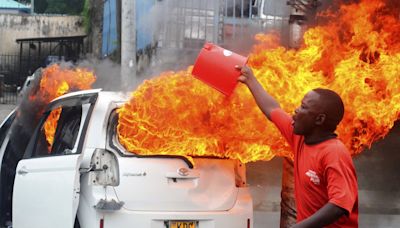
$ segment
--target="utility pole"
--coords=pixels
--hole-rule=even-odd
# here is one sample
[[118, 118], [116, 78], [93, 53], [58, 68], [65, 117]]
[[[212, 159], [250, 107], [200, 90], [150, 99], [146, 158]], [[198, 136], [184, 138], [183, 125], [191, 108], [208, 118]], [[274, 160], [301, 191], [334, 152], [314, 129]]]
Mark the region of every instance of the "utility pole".
[[129, 0], [122, 0], [121, 9], [121, 87], [124, 91], [134, 86], [136, 79], [136, 17], [136, 5], [135, 1]]
[[314, 20], [314, 15], [317, 7], [321, 5], [321, 0], [287, 0], [287, 5], [291, 6], [291, 13], [289, 19], [289, 48], [298, 48], [302, 45], [303, 41], [303, 36], [308, 27], [309, 23]]

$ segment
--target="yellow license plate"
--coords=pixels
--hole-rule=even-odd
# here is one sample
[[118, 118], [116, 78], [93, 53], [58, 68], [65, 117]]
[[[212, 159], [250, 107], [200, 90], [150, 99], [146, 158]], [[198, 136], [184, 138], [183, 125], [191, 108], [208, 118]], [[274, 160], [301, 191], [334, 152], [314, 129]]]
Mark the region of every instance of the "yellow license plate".
[[195, 221], [170, 221], [169, 224], [169, 228], [197, 228], [197, 222]]

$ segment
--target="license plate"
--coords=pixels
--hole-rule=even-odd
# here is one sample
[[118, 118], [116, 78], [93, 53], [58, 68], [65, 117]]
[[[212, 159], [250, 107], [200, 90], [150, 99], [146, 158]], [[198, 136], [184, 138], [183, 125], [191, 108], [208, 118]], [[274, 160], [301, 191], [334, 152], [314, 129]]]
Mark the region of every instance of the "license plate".
[[197, 228], [197, 221], [170, 221], [169, 224], [169, 228]]

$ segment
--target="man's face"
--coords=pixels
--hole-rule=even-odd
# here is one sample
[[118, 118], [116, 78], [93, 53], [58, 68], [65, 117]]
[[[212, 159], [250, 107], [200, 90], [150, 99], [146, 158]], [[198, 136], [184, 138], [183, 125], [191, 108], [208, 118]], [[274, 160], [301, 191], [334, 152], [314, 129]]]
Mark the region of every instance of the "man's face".
[[321, 112], [321, 106], [319, 100], [320, 95], [313, 91], [311, 91], [305, 95], [302, 101], [300, 106], [295, 110], [295, 114], [293, 116], [293, 122], [292, 124], [294, 128], [294, 133], [298, 135], [305, 135], [305, 136], [311, 133], [312, 131], [316, 126], [316, 119], [317, 115]]

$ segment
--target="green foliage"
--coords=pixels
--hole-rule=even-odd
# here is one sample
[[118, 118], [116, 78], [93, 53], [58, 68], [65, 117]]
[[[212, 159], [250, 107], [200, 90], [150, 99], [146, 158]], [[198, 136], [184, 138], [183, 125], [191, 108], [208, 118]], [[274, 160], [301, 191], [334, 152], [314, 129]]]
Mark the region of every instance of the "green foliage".
[[48, 4], [46, 0], [35, 0], [34, 3], [34, 9], [35, 13], [44, 13], [46, 10], [48, 6]]
[[89, 33], [91, 29], [91, 22], [90, 5], [90, 0], [84, 0], [84, 3], [83, 10], [81, 14], [83, 18], [83, 22], [86, 33]]
[[63, 0], [47, 0], [48, 4], [48, 6], [46, 10], [45, 9], [45, 13], [54, 14], [69, 14], [66, 12], [70, 10], [67, 7], [67, 3]]
[[84, 6], [84, 2], [81, 0], [36, 0], [34, 1], [35, 7], [35, 13], [39, 13], [58, 14], [79, 15], [80, 15], [83, 10]]

